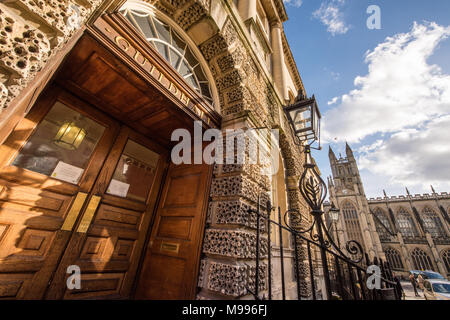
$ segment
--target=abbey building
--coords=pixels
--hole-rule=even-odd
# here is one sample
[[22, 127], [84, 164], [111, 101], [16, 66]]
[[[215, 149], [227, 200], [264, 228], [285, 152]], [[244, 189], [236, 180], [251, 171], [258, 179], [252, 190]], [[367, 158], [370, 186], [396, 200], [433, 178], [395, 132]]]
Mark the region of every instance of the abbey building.
[[347, 143], [346, 148], [346, 157], [337, 158], [332, 149], [329, 150], [329, 159], [332, 172], [332, 177], [327, 178], [330, 192], [330, 202], [324, 207], [327, 212], [330, 208], [332, 203], [340, 210], [339, 220], [335, 222], [329, 221], [331, 227], [335, 229], [339, 243], [344, 244], [350, 240], [355, 240], [362, 244], [367, 252], [371, 251], [389, 262], [392, 268], [400, 274], [407, 275], [409, 270], [432, 270], [448, 277], [450, 273], [450, 194], [445, 192], [439, 194], [431, 187], [432, 194], [422, 194], [411, 195], [406, 188], [406, 195], [388, 197], [385, 192], [383, 197], [366, 199], [363, 186], [355, 158], [351, 149]]

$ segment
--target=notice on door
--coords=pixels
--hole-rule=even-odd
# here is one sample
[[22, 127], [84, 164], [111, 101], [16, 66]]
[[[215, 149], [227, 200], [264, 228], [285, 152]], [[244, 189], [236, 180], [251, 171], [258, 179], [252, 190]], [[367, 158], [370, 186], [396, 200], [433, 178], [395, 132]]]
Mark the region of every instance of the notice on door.
[[60, 180], [74, 184], [77, 184], [82, 175], [84, 171], [82, 168], [79, 168], [66, 163], [61, 161], [60, 160], [51, 175], [51, 177]]
[[131, 184], [124, 183], [120, 181], [113, 179], [112, 179], [109, 186], [107, 190], [107, 193], [113, 195], [125, 198], [127, 197], [128, 192], [130, 185]]

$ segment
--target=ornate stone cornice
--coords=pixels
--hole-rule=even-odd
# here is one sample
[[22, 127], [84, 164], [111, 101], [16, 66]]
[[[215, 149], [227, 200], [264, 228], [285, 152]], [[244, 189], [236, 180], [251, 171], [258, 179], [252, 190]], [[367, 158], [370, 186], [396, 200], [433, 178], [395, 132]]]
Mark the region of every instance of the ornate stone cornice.
[[273, 0], [275, 5], [277, 9], [278, 14], [282, 22], [284, 22], [288, 20], [288, 18], [286, 10], [284, 5], [283, 0]]

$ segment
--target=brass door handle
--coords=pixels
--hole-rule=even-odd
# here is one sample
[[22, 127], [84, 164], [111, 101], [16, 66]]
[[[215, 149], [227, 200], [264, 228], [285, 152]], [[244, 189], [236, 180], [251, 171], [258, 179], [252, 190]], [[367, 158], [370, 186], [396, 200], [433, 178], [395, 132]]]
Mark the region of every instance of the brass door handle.
[[78, 227], [77, 232], [82, 233], [86, 233], [90, 225], [94, 215], [100, 202], [101, 198], [100, 196], [95, 196], [95, 195], [91, 197], [91, 198], [86, 209], [81, 221]]
[[68, 231], [72, 231], [72, 229], [79, 214], [83, 205], [84, 204], [87, 197], [87, 193], [79, 192], [78, 193], [67, 215], [61, 228], [61, 230]]

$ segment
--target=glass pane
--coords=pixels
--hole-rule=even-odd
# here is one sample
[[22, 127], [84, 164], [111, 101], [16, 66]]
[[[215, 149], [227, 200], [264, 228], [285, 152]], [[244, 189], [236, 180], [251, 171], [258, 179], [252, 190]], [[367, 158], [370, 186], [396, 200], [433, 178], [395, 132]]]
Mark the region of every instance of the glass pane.
[[158, 154], [143, 146], [129, 139], [118, 163], [111, 181], [107, 190], [107, 193], [113, 195], [138, 201], [145, 202], [149, 191], [152, 185], [156, 170], [157, 165], [159, 158]]
[[185, 78], [185, 79], [193, 88], [198, 90], [199, 88], [199, 87], [195, 78], [193, 75], [191, 75]]
[[156, 28], [159, 36], [159, 39], [164, 40], [165, 42], [170, 44], [171, 42], [170, 30], [169, 27], [158, 20], [157, 19], [153, 19]]
[[291, 117], [294, 123], [295, 128], [297, 131], [302, 130], [311, 126], [311, 122], [310, 124], [311, 119], [309, 109], [303, 109], [299, 110], [294, 110], [289, 113], [291, 113]]
[[191, 73], [192, 73], [192, 72], [189, 66], [185, 60], [184, 59], [180, 66], [179, 71], [180, 75], [184, 76], [183, 77]]
[[104, 133], [105, 127], [90, 119], [84, 116], [60, 102], [56, 102], [49, 112], [37, 127], [35, 132], [31, 137], [14, 161], [12, 165], [43, 174], [61, 180], [74, 184], [78, 183], [98, 142]]
[[192, 52], [188, 47], [185, 54], [185, 57], [191, 67], [195, 67], [198, 63], [198, 61], [194, 54]]
[[[151, 25], [149, 16], [146, 14], [139, 15], [139, 14], [134, 13], [133, 16], [134, 19], [145, 36], [147, 38], [155, 38], [155, 32], [152, 25]], [[131, 19], [129, 18], [129, 20], [133, 20]]]
[[161, 55], [168, 61], [169, 61], [169, 59], [168, 48], [166, 44], [160, 42], [156, 42], [155, 40], [155, 43], [156, 47]]
[[199, 65], [194, 69], [195, 71], [195, 73], [199, 81], [207, 81], [207, 79], [203, 72], [203, 71], [200, 65]]
[[170, 49], [170, 54], [171, 58], [170, 61], [172, 66], [173, 66], [176, 70], [178, 66], [182, 58], [181, 58], [177, 52], [172, 49]]
[[201, 87], [201, 91], [204, 97], [211, 98], [210, 90], [209, 88], [209, 84], [207, 83], [202, 83], [200, 85]]
[[173, 39], [172, 44], [180, 53], [184, 53], [185, 47], [186, 49], [186, 44], [179, 35], [172, 30], [173, 36], [172, 41]]

